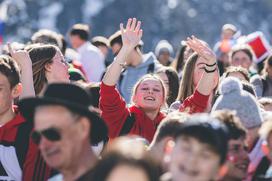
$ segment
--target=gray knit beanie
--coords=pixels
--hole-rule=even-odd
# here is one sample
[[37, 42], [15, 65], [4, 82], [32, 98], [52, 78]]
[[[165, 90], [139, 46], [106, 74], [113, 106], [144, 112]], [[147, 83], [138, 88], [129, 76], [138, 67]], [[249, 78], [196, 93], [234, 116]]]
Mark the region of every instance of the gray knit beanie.
[[226, 109], [230, 110], [235, 111], [237, 115], [240, 119], [242, 124], [248, 129], [256, 127], [261, 126], [262, 122], [263, 122], [260, 110], [254, 97], [247, 92], [242, 89], [242, 85], [238, 79], [233, 77], [229, 77], [222, 81], [222, 82], [219, 87], [220, 94], [221, 94], [216, 101], [213, 106], [212, 111]]

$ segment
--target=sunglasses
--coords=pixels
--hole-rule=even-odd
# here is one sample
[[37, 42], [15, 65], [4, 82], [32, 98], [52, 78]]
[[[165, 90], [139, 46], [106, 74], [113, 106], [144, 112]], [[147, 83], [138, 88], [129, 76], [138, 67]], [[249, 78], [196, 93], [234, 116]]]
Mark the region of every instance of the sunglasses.
[[55, 128], [50, 128], [40, 131], [33, 131], [32, 135], [31, 136], [32, 139], [35, 144], [39, 145], [41, 140], [42, 136], [46, 138], [47, 140], [52, 141], [57, 141], [61, 140], [61, 134], [59, 129]]

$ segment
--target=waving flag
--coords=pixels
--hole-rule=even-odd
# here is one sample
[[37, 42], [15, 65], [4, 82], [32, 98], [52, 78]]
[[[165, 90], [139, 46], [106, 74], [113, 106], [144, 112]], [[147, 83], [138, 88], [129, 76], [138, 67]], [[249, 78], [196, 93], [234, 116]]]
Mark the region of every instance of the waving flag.
[[247, 41], [248, 45], [250, 45], [255, 54], [257, 59], [256, 58], [256, 63], [260, 62], [261, 61], [268, 56], [271, 52], [271, 48], [269, 42], [265, 37], [263, 33], [259, 31], [252, 33], [247, 36]]

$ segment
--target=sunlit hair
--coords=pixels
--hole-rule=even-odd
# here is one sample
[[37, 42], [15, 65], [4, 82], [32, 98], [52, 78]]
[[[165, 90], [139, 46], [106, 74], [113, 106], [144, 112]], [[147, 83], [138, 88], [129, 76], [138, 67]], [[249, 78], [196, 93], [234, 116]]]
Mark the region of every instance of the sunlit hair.
[[175, 136], [176, 132], [180, 125], [182, 125], [190, 115], [184, 112], [181, 112], [176, 111], [169, 113], [160, 123], [157, 129], [151, 144], [150, 143], [150, 147], [152, 147], [157, 144], [162, 140], [167, 137], [171, 137], [173, 138]]
[[53, 62], [53, 58], [56, 54], [59, 49], [56, 46], [52, 45], [32, 45], [34, 46], [27, 47], [27, 50], [31, 59], [32, 63], [33, 78], [35, 93], [37, 95], [41, 92], [45, 84], [47, 84], [48, 81], [46, 77], [46, 67], [45, 69], [46, 64], [49, 64]]
[[55, 45], [61, 49], [62, 49], [62, 43], [60, 35], [55, 32], [51, 30], [45, 29], [41, 29], [39, 30], [32, 35], [31, 40], [33, 44], [38, 44], [36, 43], [44, 44], [48, 44]]
[[166, 102], [167, 96], [167, 91], [163, 82], [158, 75], [152, 74], [147, 74], [143, 76], [137, 81], [132, 90], [131, 103], [132, 104], [136, 105], [135, 104], [133, 100], [133, 97], [136, 95], [137, 91], [138, 88], [141, 83], [147, 79], [151, 79], [159, 81], [162, 87], [163, 93], [164, 102]]
[[87, 41], [89, 38], [90, 31], [90, 27], [86, 24], [76, 24], [70, 29], [69, 34], [71, 36], [79, 36], [80, 38], [81, 39]]
[[182, 79], [180, 84], [179, 93], [177, 99], [178, 100], [182, 102], [189, 96], [193, 94], [194, 90], [194, 88], [193, 79], [195, 66], [198, 59], [198, 57], [197, 53], [193, 53], [188, 59], [188, 60], [185, 65], [183, 71]]
[[246, 130], [242, 124], [239, 118], [236, 114], [235, 111], [225, 110], [216, 110], [211, 113], [211, 116], [217, 119], [224, 124], [228, 129], [229, 139], [232, 139], [236, 140], [242, 137], [245, 138], [246, 136]]
[[243, 76], [248, 83], [249, 81], [249, 74], [248, 70], [240, 66], [236, 67], [238, 66], [231, 66], [229, 67], [228, 67], [226, 71], [223, 75], [222, 77], [224, 78], [228, 77], [230, 73], [240, 73], [242, 76], [243, 74]]
[[109, 180], [110, 175], [120, 166], [123, 166], [134, 169], [139, 170], [144, 174], [148, 181], [158, 181], [160, 174], [160, 170], [158, 162], [154, 160], [147, 154], [143, 138], [137, 137], [131, 137], [125, 136], [127, 137], [121, 137], [117, 138], [110, 142], [105, 151], [102, 155], [103, 159], [99, 160], [93, 173], [93, 177], [97, 181], [102, 181]]

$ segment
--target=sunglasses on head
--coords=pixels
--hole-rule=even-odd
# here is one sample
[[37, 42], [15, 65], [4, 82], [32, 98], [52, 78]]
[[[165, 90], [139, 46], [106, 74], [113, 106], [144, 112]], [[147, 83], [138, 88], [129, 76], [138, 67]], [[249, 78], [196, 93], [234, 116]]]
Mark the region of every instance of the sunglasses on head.
[[39, 145], [41, 140], [42, 136], [46, 138], [47, 140], [52, 141], [57, 141], [61, 140], [61, 134], [59, 129], [55, 128], [50, 128], [40, 131], [33, 131], [32, 135], [31, 136], [32, 139], [35, 144]]

